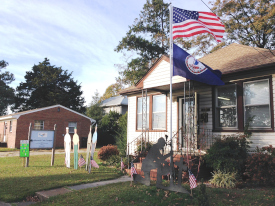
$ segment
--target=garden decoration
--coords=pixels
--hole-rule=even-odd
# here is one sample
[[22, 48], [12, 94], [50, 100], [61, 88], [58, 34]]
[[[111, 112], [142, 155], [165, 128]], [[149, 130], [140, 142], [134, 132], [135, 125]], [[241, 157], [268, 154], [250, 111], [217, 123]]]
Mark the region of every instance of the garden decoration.
[[91, 170], [91, 165], [92, 167], [91, 162], [93, 159], [93, 157], [95, 150], [97, 142], [97, 124], [95, 127], [95, 131], [93, 135], [91, 146], [91, 154], [90, 156], [89, 167], [88, 171], [90, 174]]
[[88, 172], [89, 159], [91, 148], [92, 132], [91, 134], [92, 124], [90, 127], [89, 135], [88, 133], [87, 145], [86, 160], [86, 169]]
[[[158, 188], [184, 193], [188, 193], [189, 195], [189, 192], [181, 186], [181, 178], [179, 179], [178, 184], [175, 184], [173, 178], [174, 169], [173, 162], [173, 153], [172, 148], [169, 154], [164, 155], [159, 151], [163, 151], [163, 147], [170, 144], [171, 146], [171, 142], [169, 143], [162, 138], [160, 138], [157, 143], [152, 146], [147, 155], [145, 159], [143, 160], [141, 169], [144, 173], [144, 178], [141, 176], [137, 174], [133, 174], [133, 178], [135, 182], [139, 182], [145, 185], [150, 186], [150, 171], [153, 169], [157, 169], [157, 179], [156, 184], [157, 188]], [[162, 185], [162, 175], [168, 175], [169, 173], [171, 177], [170, 182], [171, 183], [167, 187]], [[183, 158], [181, 158], [179, 163], [176, 164], [180, 165], [179, 167], [179, 172], [178, 176], [181, 176], [183, 170], [187, 170], [187, 166], [183, 164]], [[166, 161], [165, 160], [165, 159], [170, 156], [171, 157], [170, 164]]]
[[70, 160], [71, 144], [71, 136], [69, 134], [69, 127], [66, 127], [66, 133], [64, 137], [64, 141], [65, 157], [65, 166], [68, 168], [70, 168]]
[[79, 137], [77, 133], [77, 129], [75, 126], [74, 131], [73, 139], [74, 149], [74, 169], [78, 169], [78, 160], [79, 144]]

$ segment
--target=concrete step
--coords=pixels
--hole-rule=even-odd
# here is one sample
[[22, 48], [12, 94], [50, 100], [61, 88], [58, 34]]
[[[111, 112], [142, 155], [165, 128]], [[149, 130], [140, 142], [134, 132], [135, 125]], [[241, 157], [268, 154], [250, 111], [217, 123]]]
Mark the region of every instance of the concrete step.
[[49, 199], [50, 197], [58, 195], [67, 193], [72, 192], [71, 190], [64, 188], [56, 188], [58, 189], [54, 189], [46, 191], [40, 191], [35, 193], [39, 198], [42, 201]]

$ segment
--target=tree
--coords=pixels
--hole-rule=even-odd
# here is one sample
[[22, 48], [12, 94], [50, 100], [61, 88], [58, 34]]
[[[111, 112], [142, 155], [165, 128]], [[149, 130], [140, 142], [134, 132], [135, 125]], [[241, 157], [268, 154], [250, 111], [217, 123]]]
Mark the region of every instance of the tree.
[[120, 41], [118, 46], [116, 47], [115, 51], [120, 52], [124, 50], [135, 52], [138, 56], [134, 58], [129, 62], [127, 62], [127, 66], [120, 73], [125, 84], [129, 84], [133, 85], [142, 77], [143, 77], [150, 67], [162, 54], [168, 54], [169, 44], [168, 34], [169, 30], [169, 4], [164, 2], [163, 0], [147, 0], [140, 15], [139, 19], [136, 18], [134, 24], [128, 28], [129, 30], [124, 38]]
[[119, 91], [124, 88], [122, 84], [119, 84], [118, 82], [114, 84], [112, 84], [106, 88], [108, 89], [105, 90], [105, 92], [101, 98], [100, 97], [100, 101], [106, 100], [107, 99], [111, 97], [117, 96], [119, 95]]
[[59, 104], [81, 113], [85, 112], [84, 102], [84, 98], [82, 96], [81, 85], [78, 85], [76, 81], [72, 78], [72, 72], [68, 74], [68, 71], [50, 64], [50, 60], [46, 58], [43, 62], [33, 66], [31, 71], [26, 72], [25, 78], [26, 82], [21, 82], [19, 86], [16, 88], [16, 92], [15, 105], [12, 109], [18, 111], [23, 111], [38, 108]]
[[[210, 8], [216, 15], [220, 17], [225, 26], [226, 30], [223, 43], [217, 44], [211, 34], [202, 34], [187, 38], [181, 38], [173, 41], [181, 45], [183, 49], [187, 50], [192, 49], [192, 54], [201, 56], [208, 54], [228, 45], [233, 42], [256, 47], [274, 49], [275, 47], [275, 5], [274, 0], [214, 0], [210, 2], [214, 8]], [[115, 49], [118, 53], [123, 50], [136, 52], [138, 56], [130, 60], [126, 59], [127, 65], [117, 65], [121, 71], [119, 73], [125, 84], [129, 84], [134, 85], [139, 79], [143, 77], [155, 60], [163, 54], [168, 54], [169, 26], [169, 14], [168, 5], [161, 0], [147, 0], [139, 17], [130, 28], [126, 35]]]
[[241, 44], [263, 48], [274, 49], [275, 43], [275, 38], [274, 34], [275, 28], [275, 0], [216, 0], [211, 2], [213, 5], [213, 11], [221, 18], [225, 25], [227, 34], [228, 34], [227, 39], [231, 41], [237, 42]]
[[86, 115], [94, 119], [95, 120], [96, 120], [98, 128], [99, 130], [101, 127], [101, 121], [103, 117], [104, 116], [102, 107], [100, 107], [101, 100], [100, 102], [100, 100], [101, 96], [100, 98], [99, 93], [96, 89], [96, 93], [95, 91], [93, 98], [92, 96], [92, 101], [86, 111]]
[[118, 130], [116, 131], [115, 138], [116, 144], [120, 152], [121, 157], [122, 156], [126, 156], [127, 144], [127, 111], [125, 114], [120, 117], [119, 116], [118, 123]]
[[12, 104], [13, 104], [14, 100], [14, 89], [8, 86], [11, 82], [15, 80], [13, 74], [7, 71], [5, 72], [2, 71], [2, 69], [7, 69], [5, 68], [9, 65], [8, 64], [6, 61], [2, 60], [1, 62], [0, 60], [0, 115], [2, 115], [6, 114], [7, 110], [7, 107]]
[[120, 114], [115, 111], [110, 111], [108, 114], [104, 115], [101, 121], [101, 129], [102, 135], [104, 138], [104, 144], [114, 144], [115, 142], [115, 137], [119, 128], [118, 121], [121, 116]]

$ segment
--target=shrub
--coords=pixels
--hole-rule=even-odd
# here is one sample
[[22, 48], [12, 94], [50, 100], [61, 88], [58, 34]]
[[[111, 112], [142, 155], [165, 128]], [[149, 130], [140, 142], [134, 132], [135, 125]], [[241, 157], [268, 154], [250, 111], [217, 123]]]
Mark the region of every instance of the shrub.
[[101, 148], [98, 153], [98, 158], [104, 161], [108, 159], [109, 158], [114, 155], [118, 155], [119, 153], [119, 152], [117, 148], [118, 147], [114, 145], [110, 145], [109, 143], [109, 145], [101, 147]]
[[227, 172], [233, 172], [237, 171], [240, 175], [244, 173], [245, 167], [245, 162], [248, 155], [248, 142], [245, 135], [241, 135], [237, 136], [230, 136], [223, 139], [218, 139], [208, 151], [204, 158], [205, 158], [206, 164], [208, 167], [212, 167], [215, 170], [219, 170]]
[[106, 164], [109, 165], [115, 166], [119, 163], [121, 162], [121, 157], [118, 155], [114, 155], [110, 156], [107, 160], [106, 158]]
[[[275, 185], [275, 156], [272, 155], [272, 153], [257, 152], [248, 157], [247, 161], [246, 168], [244, 175], [248, 176], [248, 182], [259, 185]], [[272, 150], [272, 146], [268, 148]], [[265, 147], [264, 149], [262, 148], [263, 151], [265, 151]]]
[[228, 188], [228, 189], [236, 187], [235, 186], [237, 181], [236, 178], [237, 173], [235, 172], [223, 172], [219, 170], [218, 171], [214, 171], [213, 176], [213, 177], [210, 181], [210, 183], [217, 187]]
[[118, 120], [118, 129], [115, 136], [116, 144], [118, 146], [118, 150], [119, 150], [121, 156], [126, 156], [127, 144], [127, 111], [125, 114], [121, 116]]
[[138, 140], [136, 145], [137, 145], [136, 153], [140, 153], [141, 151], [141, 141], [142, 141], [142, 151], [144, 152], [145, 151], [149, 151], [153, 144], [152, 142], [146, 142], [146, 149], [145, 146], [145, 141], [143, 140], [144, 141], [140, 140]]
[[270, 145], [266, 147], [262, 147], [260, 150], [257, 146], [257, 152], [267, 153], [268, 154], [274, 157], [275, 157], [275, 148], [272, 147], [272, 145]]
[[206, 192], [206, 185], [204, 183], [203, 179], [201, 179], [201, 183], [199, 187], [198, 195], [197, 200], [198, 198], [198, 205], [203, 206], [207, 206], [211, 205], [209, 203], [208, 196]]

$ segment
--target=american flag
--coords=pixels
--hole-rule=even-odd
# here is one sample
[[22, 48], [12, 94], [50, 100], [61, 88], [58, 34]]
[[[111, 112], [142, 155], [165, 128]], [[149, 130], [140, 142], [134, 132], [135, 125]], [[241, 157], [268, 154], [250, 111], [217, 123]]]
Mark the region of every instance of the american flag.
[[121, 156], [121, 171], [122, 171], [124, 167], [124, 164]]
[[135, 168], [133, 163], [131, 163], [131, 177], [133, 177], [133, 174], [137, 174], [137, 172]]
[[91, 162], [91, 166], [97, 168], [99, 168], [98, 164], [95, 162], [96, 161], [92, 159]]
[[203, 12], [191, 11], [173, 7], [173, 39], [181, 37], [190, 37], [198, 34], [205, 33], [209, 33], [213, 35], [217, 42], [221, 42], [224, 34], [225, 30], [224, 26], [220, 20], [214, 13], [208, 12]]
[[197, 186], [197, 181], [195, 177], [189, 169], [188, 168], [189, 173], [189, 177], [190, 189], [196, 188]]
[[81, 167], [86, 164], [86, 162], [82, 155], [81, 155], [78, 161], [79, 168], [80, 167]]

